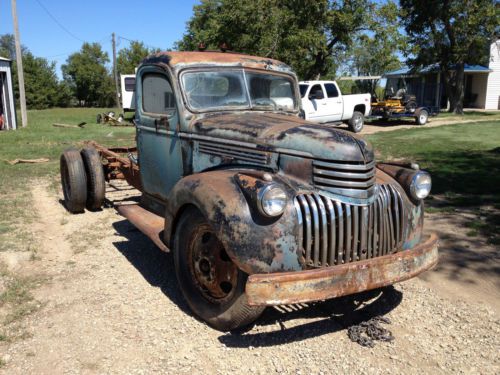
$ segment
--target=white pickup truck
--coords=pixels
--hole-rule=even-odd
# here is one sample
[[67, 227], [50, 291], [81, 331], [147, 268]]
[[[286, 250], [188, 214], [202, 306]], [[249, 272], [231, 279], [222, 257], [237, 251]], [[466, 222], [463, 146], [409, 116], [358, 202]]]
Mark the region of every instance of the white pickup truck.
[[302, 106], [306, 120], [317, 123], [338, 122], [346, 122], [349, 126], [350, 131], [357, 133], [362, 130], [364, 123], [364, 117], [370, 115], [371, 105], [371, 94], [342, 95], [336, 81], [302, 81], [299, 84], [302, 101]]

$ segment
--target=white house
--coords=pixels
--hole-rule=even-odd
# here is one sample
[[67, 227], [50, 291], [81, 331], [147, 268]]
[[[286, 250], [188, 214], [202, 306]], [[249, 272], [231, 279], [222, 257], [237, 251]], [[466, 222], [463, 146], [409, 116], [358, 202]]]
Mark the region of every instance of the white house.
[[11, 71], [11, 60], [6, 58], [0, 57], [0, 130], [12, 130], [17, 128], [16, 120], [16, 116]]
[[[464, 68], [464, 108], [473, 108], [491, 110], [496, 110], [500, 109], [500, 39], [490, 45], [490, 51], [489, 66], [471, 65], [466, 64]], [[418, 102], [422, 105], [440, 108], [446, 108], [448, 102], [445, 91], [443, 78], [439, 73], [439, 67], [436, 63], [417, 72], [413, 72], [409, 69], [405, 68], [384, 74], [384, 77], [394, 84], [403, 78], [410, 93], [416, 95]]]
[[490, 45], [490, 59], [489, 66], [490, 72], [488, 76], [487, 83], [486, 92], [485, 109], [500, 109], [500, 39]]

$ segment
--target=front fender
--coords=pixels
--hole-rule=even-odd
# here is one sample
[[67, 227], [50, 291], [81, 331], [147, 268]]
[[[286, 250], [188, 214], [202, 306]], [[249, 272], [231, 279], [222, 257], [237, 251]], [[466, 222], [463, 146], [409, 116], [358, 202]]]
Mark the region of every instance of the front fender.
[[[281, 187], [286, 191], [290, 198], [286, 209], [282, 216], [277, 219], [270, 220], [262, 217], [255, 210], [249, 194], [246, 194], [246, 187], [242, 186], [239, 171], [219, 170], [190, 175], [179, 181], [173, 189], [168, 199], [166, 214], [165, 241], [172, 249], [176, 221], [182, 213], [182, 208], [188, 205], [195, 205], [209, 222], [231, 258], [240, 269], [249, 274], [300, 270], [304, 268], [301, 249], [297, 241], [298, 222], [293, 204], [293, 192], [286, 184], [280, 183]], [[250, 180], [258, 178], [244, 175]]]

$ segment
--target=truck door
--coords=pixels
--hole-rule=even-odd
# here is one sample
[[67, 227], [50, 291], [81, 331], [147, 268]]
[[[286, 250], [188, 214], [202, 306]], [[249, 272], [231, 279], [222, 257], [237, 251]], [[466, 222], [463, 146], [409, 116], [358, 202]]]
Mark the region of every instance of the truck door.
[[342, 120], [343, 108], [343, 101], [339, 91], [337, 87], [334, 83], [325, 83], [324, 85], [326, 93], [326, 98], [329, 115], [329, 121], [338, 121]]
[[306, 118], [316, 122], [324, 122], [328, 121], [328, 105], [325, 94], [323, 88], [321, 84], [314, 84], [306, 95], [305, 100], [309, 102], [303, 107], [306, 112]]
[[136, 127], [138, 154], [142, 185], [145, 193], [152, 195], [163, 200], [167, 198], [169, 192], [174, 185], [182, 177], [182, 163], [180, 143], [176, 130], [179, 122], [179, 114], [177, 108], [174, 91], [169, 77], [164, 70], [154, 67], [145, 67], [138, 72], [136, 86]]

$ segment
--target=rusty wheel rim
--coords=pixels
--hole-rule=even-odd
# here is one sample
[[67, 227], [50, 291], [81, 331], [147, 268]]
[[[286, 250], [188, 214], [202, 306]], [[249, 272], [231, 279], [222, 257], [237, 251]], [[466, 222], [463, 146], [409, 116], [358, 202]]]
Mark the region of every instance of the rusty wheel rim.
[[202, 224], [195, 229], [189, 243], [188, 256], [190, 271], [195, 285], [204, 298], [212, 302], [221, 303], [231, 298], [236, 290], [238, 270], [227, 254], [223, 246], [208, 224]]

